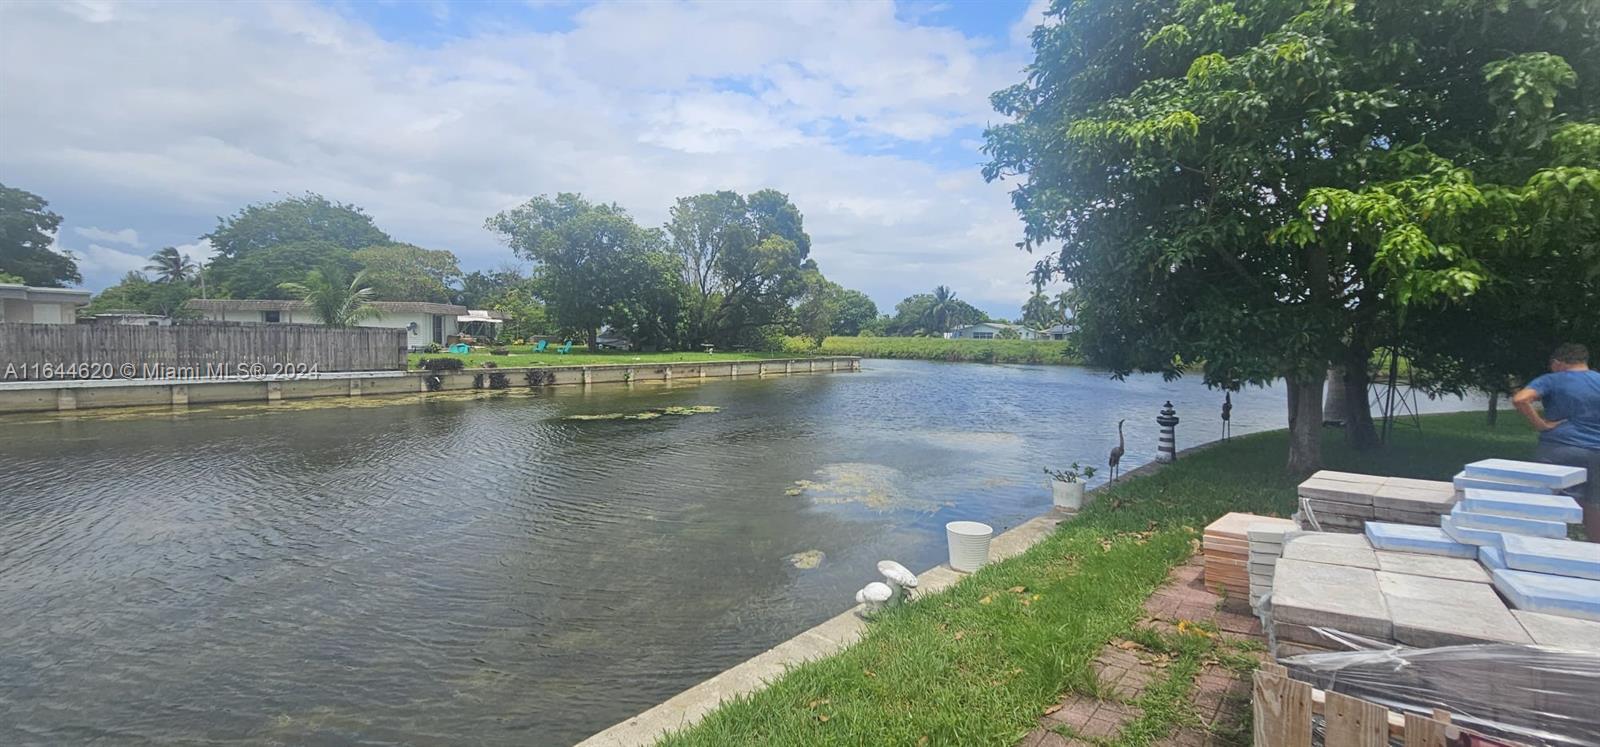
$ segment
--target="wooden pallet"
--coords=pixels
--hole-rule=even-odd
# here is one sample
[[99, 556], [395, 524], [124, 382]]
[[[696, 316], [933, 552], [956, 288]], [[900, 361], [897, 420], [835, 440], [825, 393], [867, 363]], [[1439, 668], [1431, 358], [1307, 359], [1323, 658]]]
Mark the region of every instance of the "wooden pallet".
[[[1385, 706], [1338, 693], [1313, 688], [1310, 684], [1289, 679], [1286, 668], [1277, 664], [1265, 664], [1254, 673], [1252, 709], [1255, 747], [1312, 747], [1313, 715], [1323, 715], [1325, 728], [1323, 744], [1327, 747], [1388, 747], [1391, 738], [1399, 740], [1407, 747], [1446, 747], [1463, 744], [1463, 736], [1472, 733], [1452, 724], [1449, 713], [1434, 710], [1432, 717], [1391, 712]], [[1478, 744], [1511, 744], [1499, 740], [1489, 739]]]

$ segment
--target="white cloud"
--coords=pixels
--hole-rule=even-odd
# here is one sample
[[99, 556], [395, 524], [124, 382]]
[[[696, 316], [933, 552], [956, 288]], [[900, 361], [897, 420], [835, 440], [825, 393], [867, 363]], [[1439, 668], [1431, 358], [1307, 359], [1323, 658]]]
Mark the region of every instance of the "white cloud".
[[142, 248], [143, 244], [139, 239], [138, 232], [131, 228], [126, 228], [114, 231], [107, 230], [94, 227], [75, 227], [74, 232], [87, 239], [124, 245], [135, 248]]
[[200, 263], [208, 262], [216, 253], [216, 249], [208, 239], [200, 239], [199, 241], [178, 245], [174, 247], [180, 254]]
[[73, 257], [87, 287], [98, 289], [114, 284], [130, 271], [141, 271], [149, 261], [148, 257], [90, 242], [85, 249], [64, 245], [59, 234], [53, 240], [50, 250]]
[[1020, 45], [1027, 45], [1035, 28], [1043, 23], [1045, 13], [1051, 4], [1052, 0], [1031, 0], [1023, 15], [1011, 28], [1011, 37], [1014, 44]]
[[[994, 120], [987, 94], [1016, 80], [1025, 52], [898, 17], [892, 5], [799, 3], [604, 3], [579, 9], [568, 32], [537, 32], [487, 24], [474, 36], [428, 47], [384, 39], [360, 22], [324, 8], [302, 4], [114, 5], [95, 12], [40, 3], [0, 4], [0, 169], [9, 183], [43, 194], [91, 244], [83, 259], [95, 265], [91, 287], [134, 255], [105, 247], [188, 243], [244, 204], [309, 190], [364, 206], [382, 227], [403, 240], [455, 251], [469, 267], [494, 267], [510, 257], [482, 227], [485, 217], [537, 194], [568, 190], [623, 204], [647, 225], [662, 222], [673, 198], [705, 190], [774, 188], [787, 192], [804, 213], [817, 259], [830, 278], [871, 293], [886, 308], [909, 293], [948, 283], [969, 299], [1010, 315], [1027, 295], [1026, 273], [1035, 260], [1012, 246], [1021, 233], [1002, 186], [982, 183], [974, 129]], [[960, 158], [934, 157], [934, 146], [961, 150]], [[90, 225], [133, 226], [108, 232]]]

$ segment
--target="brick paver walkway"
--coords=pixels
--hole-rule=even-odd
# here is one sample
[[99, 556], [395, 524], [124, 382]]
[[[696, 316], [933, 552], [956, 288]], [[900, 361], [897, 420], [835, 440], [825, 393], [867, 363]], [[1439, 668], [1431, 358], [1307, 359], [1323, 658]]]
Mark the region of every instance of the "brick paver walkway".
[[[1146, 689], [1164, 679], [1162, 658], [1131, 641], [1114, 641], [1106, 645], [1092, 665], [1099, 683], [1099, 696], [1070, 692], [1040, 718], [1038, 727], [1025, 736], [1017, 747], [1084, 747], [1114, 742], [1126, 725], [1144, 715], [1138, 704]], [[1167, 582], [1144, 602], [1146, 617], [1139, 626], [1161, 632], [1175, 632], [1198, 622], [1213, 626], [1224, 639], [1262, 638], [1261, 624], [1242, 600], [1225, 599], [1201, 584], [1202, 560], [1198, 555], [1171, 573]], [[1207, 662], [1196, 676], [1187, 700], [1200, 727], [1186, 727], [1156, 743], [1170, 747], [1206, 747], [1228, 743], [1217, 735], [1233, 733], [1248, 709], [1250, 680], [1214, 662]]]

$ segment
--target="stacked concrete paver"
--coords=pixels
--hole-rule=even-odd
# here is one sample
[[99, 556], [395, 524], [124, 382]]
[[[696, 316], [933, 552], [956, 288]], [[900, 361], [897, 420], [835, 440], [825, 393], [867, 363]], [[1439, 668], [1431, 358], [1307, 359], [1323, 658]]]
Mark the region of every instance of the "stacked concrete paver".
[[1440, 515], [1449, 511], [1459, 497], [1453, 483], [1393, 477], [1386, 477], [1324, 470], [1317, 472], [1299, 486], [1301, 527], [1308, 529], [1336, 532], [1360, 532], [1367, 521], [1381, 521], [1438, 526]]
[[1258, 522], [1248, 525], [1246, 532], [1249, 546], [1249, 591], [1251, 608], [1258, 608], [1263, 598], [1271, 592], [1273, 573], [1276, 563], [1283, 553], [1284, 541], [1299, 534], [1292, 524]]
[[1235, 512], [1217, 519], [1205, 528], [1202, 539], [1202, 552], [1205, 560], [1204, 583], [1208, 587], [1222, 591], [1235, 598], [1244, 599], [1250, 596], [1250, 561], [1251, 551], [1249, 533], [1252, 529], [1264, 530], [1276, 527], [1286, 531], [1297, 529], [1292, 520]]
[[[1575, 502], [1550, 491], [1570, 487], [1586, 476], [1550, 466], [1493, 460], [1468, 466], [1456, 480], [1461, 492], [1452, 498], [1437, 527], [1368, 521], [1363, 534], [1312, 533], [1291, 537], [1282, 544], [1282, 557], [1274, 566], [1266, 623], [1278, 656], [1396, 644], [1422, 648], [1486, 642], [1537, 644], [1600, 652], [1600, 545], [1565, 540], [1566, 523], [1582, 516]], [[1346, 497], [1338, 502], [1356, 506], [1350, 495], [1378, 496], [1387, 482], [1320, 472], [1309, 481], [1311, 500], [1329, 502], [1332, 490]], [[1475, 479], [1520, 486], [1521, 490], [1496, 490]], [[1309, 493], [1302, 485], [1303, 503]]]

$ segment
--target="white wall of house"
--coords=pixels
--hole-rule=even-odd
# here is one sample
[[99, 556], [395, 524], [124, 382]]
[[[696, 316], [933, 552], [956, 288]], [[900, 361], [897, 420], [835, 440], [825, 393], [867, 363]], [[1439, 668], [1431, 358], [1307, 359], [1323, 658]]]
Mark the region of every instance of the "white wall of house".
[[75, 324], [77, 304], [44, 302], [20, 299], [4, 299], [0, 304], [0, 322], [48, 324]]
[[[414, 348], [424, 347], [434, 340], [434, 317], [440, 317], [441, 333], [437, 342], [445, 344], [449, 337], [458, 333], [458, 323], [455, 315], [442, 315], [419, 313], [385, 313], [381, 318], [364, 320], [358, 326], [408, 329], [407, 345]], [[412, 324], [416, 325], [414, 330], [409, 329]]]
[[[445, 344], [449, 337], [458, 333], [458, 324], [455, 314], [402, 313], [386, 312], [379, 318], [361, 320], [356, 326], [367, 327], [408, 329], [407, 346], [413, 348], [422, 348], [434, 341], [434, 318], [440, 317], [440, 334], [437, 342]], [[299, 310], [275, 312], [230, 310], [221, 312], [206, 312], [204, 318], [214, 321], [256, 323], [282, 323], [305, 324], [319, 324], [320, 322], [311, 311]]]
[[999, 339], [1002, 331], [1009, 328], [1015, 329], [1023, 340], [1031, 340], [1038, 339], [1039, 335], [1036, 331], [1026, 327], [992, 323], [981, 323], [955, 329], [948, 335], [952, 339]]

